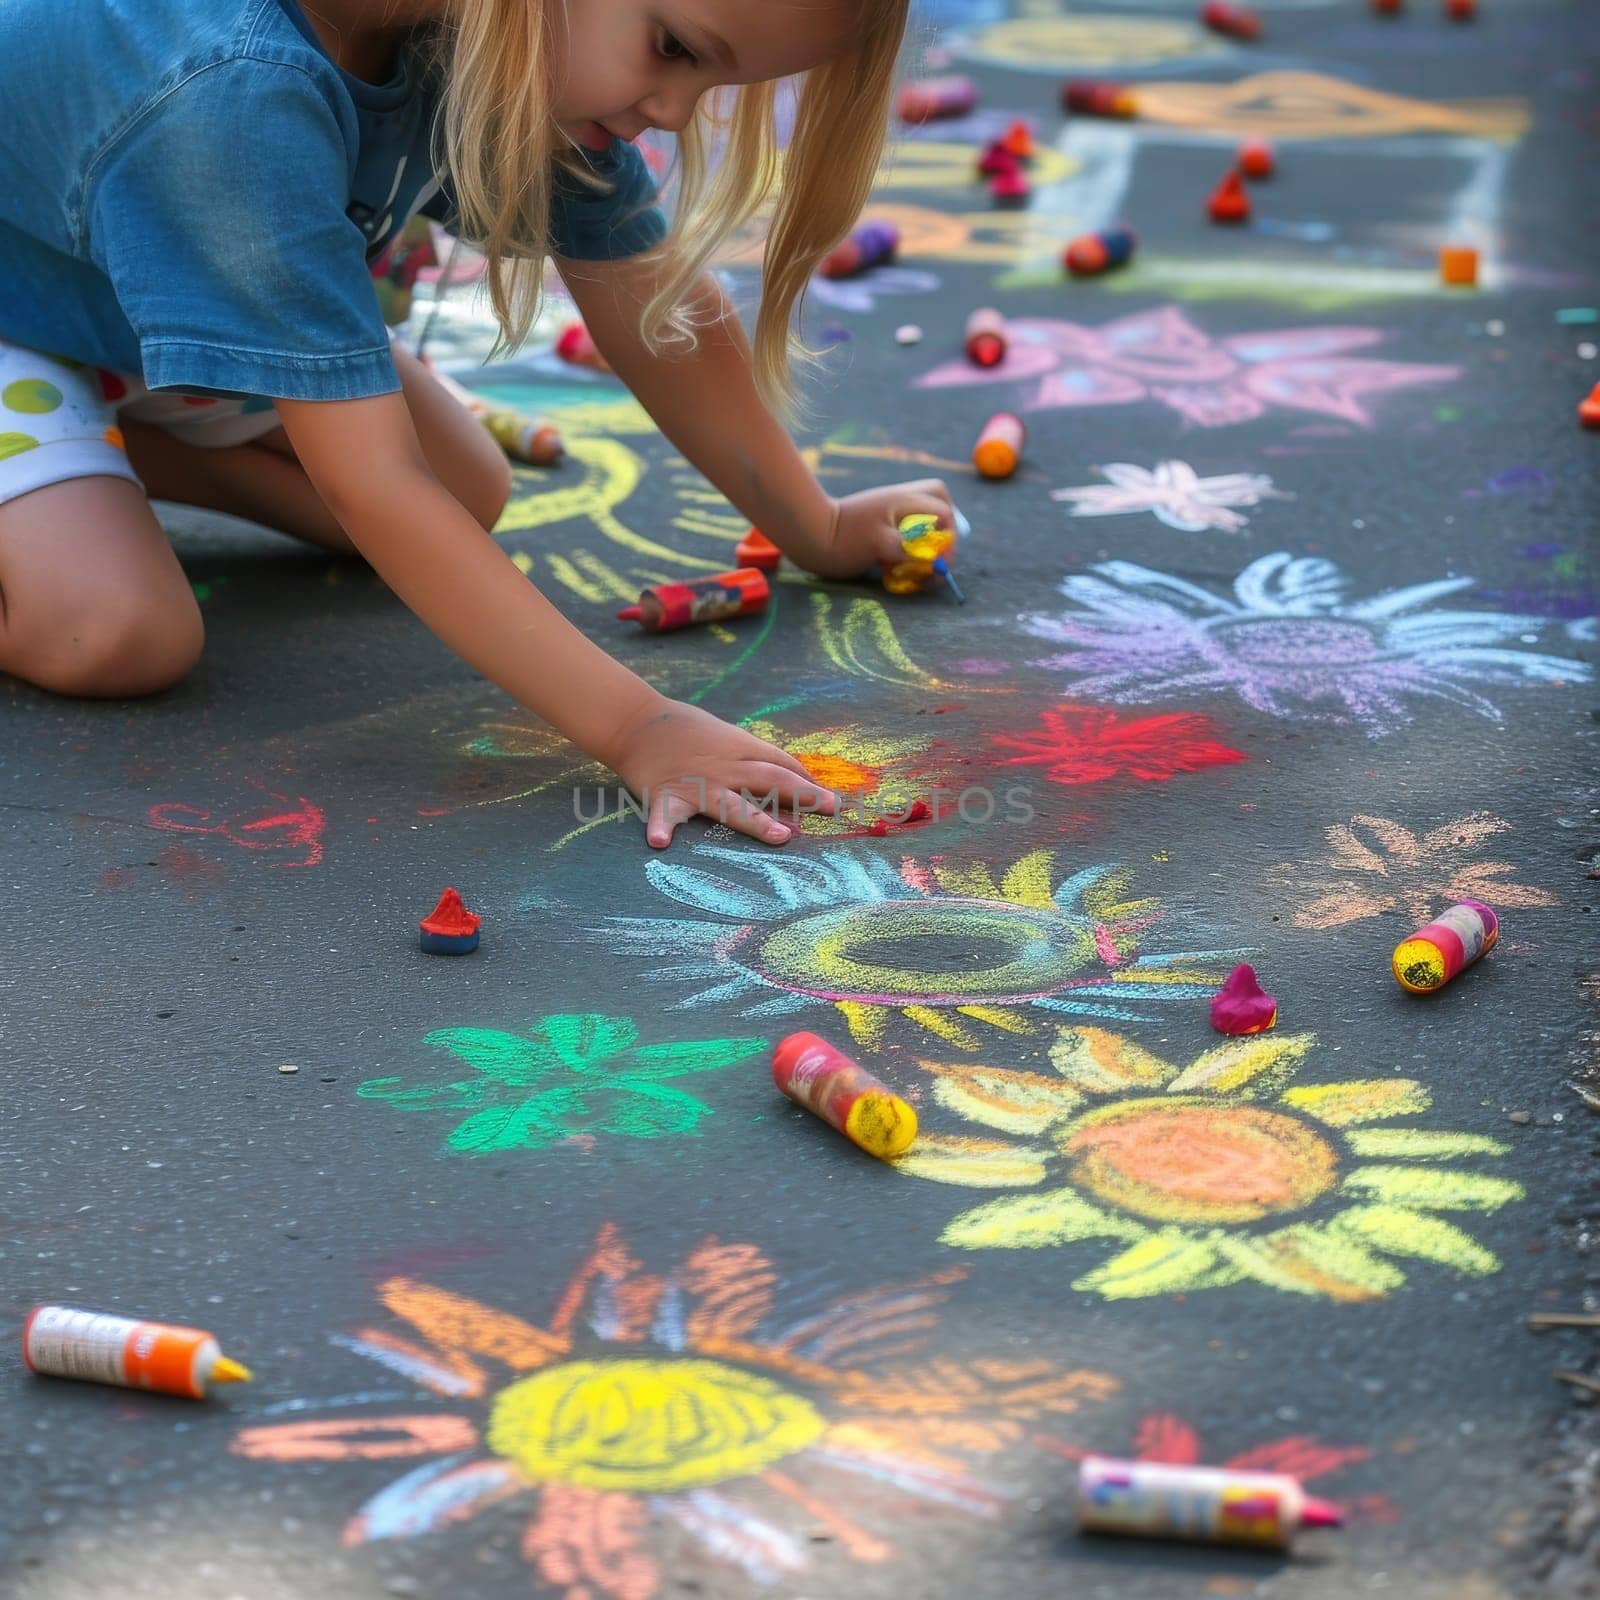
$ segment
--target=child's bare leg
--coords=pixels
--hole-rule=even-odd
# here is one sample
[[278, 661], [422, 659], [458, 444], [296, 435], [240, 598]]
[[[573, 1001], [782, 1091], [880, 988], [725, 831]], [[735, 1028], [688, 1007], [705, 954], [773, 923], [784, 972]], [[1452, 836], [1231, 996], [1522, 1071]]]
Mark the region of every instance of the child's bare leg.
[[[216, 449], [186, 444], [159, 429], [130, 421], [123, 424], [129, 459], [152, 497], [201, 506], [240, 516], [340, 553], [355, 554], [356, 550], [301, 469], [281, 427], [246, 445]], [[504, 455], [488, 433], [442, 388], [423, 365], [401, 347], [393, 349], [394, 360], [425, 457], [444, 486], [487, 529], [494, 528], [509, 496], [512, 476]]]
[[92, 475], [54, 483], [0, 504], [0, 671], [64, 695], [121, 698], [153, 693], [180, 681], [200, 658], [204, 629], [194, 594], [143, 492], [127, 479]]

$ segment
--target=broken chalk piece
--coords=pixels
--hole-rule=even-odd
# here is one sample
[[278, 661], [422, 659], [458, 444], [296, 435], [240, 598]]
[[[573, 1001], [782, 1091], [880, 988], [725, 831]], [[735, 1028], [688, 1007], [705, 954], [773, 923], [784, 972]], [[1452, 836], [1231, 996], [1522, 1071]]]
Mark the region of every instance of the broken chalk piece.
[[820, 1117], [866, 1152], [886, 1161], [905, 1153], [917, 1135], [916, 1110], [858, 1064], [815, 1033], [797, 1032], [781, 1040], [773, 1052], [772, 1071], [775, 1085], [789, 1099]]
[[1579, 403], [1578, 413], [1581, 424], [1587, 429], [1600, 429], [1600, 384], [1597, 384], [1586, 399]]
[[462, 955], [476, 949], [479, 944], [481, 918], [466, 908], [458, 891], [448, 886], [443, 892], [434, 910], [419, 923], [421, 950], [426, 953], [446, 955]]
[[936, 119], [967, 115], [978, 104], [978, 89], [973, 80], [963, 75], [948, 75], [908, 83], [901, 89], [896, 101], [896, 111], [901, 122], [914, 125]]
[[1441, 283], [1450, 286], [1472, 287], [1476, 285], [1479, 257], [1476, 248], [1456, 246], [1445, 246], [1439, 250], [1439, 271]]
[[1224, 224], [1236, 224], [1248, 221], [1251, 214], [1251, 203], [1244, 189], [1240, 173], [1235, 169], [1230, 169], [1208, 199], [1207, 210], [1212, 221]]
[[753, 568], [769, 572], [776, 569], [781, 562], [782, 554], [780, 548], [757, 529], [752, 526], [737, 545], [734, 551], [739, 568]]
[[1277, 1018], [1277, 1006], [1274, 998], [1262, 990], [1253, 967], [1249, 964], [1240, 964], [1235, 968], [1211, 1002], [1210, 1015], [1213, 1027], [1225, 1034], [1236, 1036], [1258, 1034], [1273, 1027]]
[[975, 365], [986, 368], [995, 366], [1004, 359], [1008, 345], [1007, 327], [1003, 315], [995, 308], [980, 308], [971, 313], [965, 325], [963, 343], [967, 357]]
[[1201, 24], [1214, 32], [1243, 41], [1253, 41], [1259, 38], [1262, 30], [1261, 18], [1255, 13], [1221, 0], [1211, 0], [1200, 9]]

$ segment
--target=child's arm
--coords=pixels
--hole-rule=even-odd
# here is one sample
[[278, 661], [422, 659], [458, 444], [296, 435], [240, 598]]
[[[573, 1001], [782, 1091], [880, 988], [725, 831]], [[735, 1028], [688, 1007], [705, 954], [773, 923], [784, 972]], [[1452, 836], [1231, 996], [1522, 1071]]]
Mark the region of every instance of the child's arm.
[[636, 794], [649, 796], [648, 842], [664, 847], [678, 823], [702, 811], [769, 843], [783, 843], [792, 829], [742, 802], [741, 788], [759, 797], [775, 792], [783, 806], [834, 813], [838, 800], [811, 782], [802, 765], [785, 752], [690, 705], [662, 697], [581, 633], [517, 570], [501, 548], [439, 482], [427, 464], [402, 395], [390, 394], [348, 402], [276, 401], [283, 425], [311, 482], [357, 547], [392, 590], [441, 640], [484, 676], [620, 775]]
[[858, 576], [877, 562], [902, 560], [897, 522], [913, 512], [932, 512], [951, 525], [954, 510], [943, 482], [922, 480], [832, 499], [822, 489], [783, 428], [760, 399], [751, 369], [749, 346], [735, 312], [710, 274], [701, 281], [694, 311], [700, 327], [698, 348], [691, 354], [655, 357], [640, 339], [640, 313], [654, 291], [657, 268], [646, 258], [624, 258], [611, 262], [559, 260], [557, 264], [599, 350], [669, 438], [750, 522], [771, 538], [798, 565], [827, 577]]

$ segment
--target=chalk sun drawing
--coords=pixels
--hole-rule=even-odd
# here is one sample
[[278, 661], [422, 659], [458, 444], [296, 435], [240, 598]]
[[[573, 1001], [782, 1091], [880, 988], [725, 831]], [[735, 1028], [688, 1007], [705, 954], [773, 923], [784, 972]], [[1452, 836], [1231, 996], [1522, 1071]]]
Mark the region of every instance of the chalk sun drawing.
[[1499, 909], [1556, 906], [1557, 896], [1545, 890], [1508, 881], [1516, 869], [1511, 863], [1477, 860], [1487, 840], [1512, 828], [1510, 823], [1485, 811], [1461, 817], [1420, 835], [1391, 819], [1361, 814], [1326, 829], [1327, 854], [1312, 862], [1283, 862], [1273, 869], [1278, 880], [1301, 900], [1291, 919], [1299, 927], [1326, 928], [1371, 918], [1392, 910], [1404, 911], [1413, 927], [1425, 925], [1436, 912], [1464, 898], [1478, 899]]
[[1365, 427], [1373, 422], [1363, 397], [1418, 385], [1443, 383], [1459, 375], [1460, 367], [1375, 360], [1345, 354], [1381, 341], [1386, 336], [1375, 327], [1327, 326], [1253, 332], [1213, 340], [1175, 305], [1141, 312], [1096, 327], [1055, 319], [1015, 319], [1008, 323], [1011, 341], [1006, 361], [988, 370], [963, 360], [947, 362], [916, 379], [913, 387], [958, 387], [979, 384], [1029, 385], [1020, 403], [1028, 409], [1074, 408], [1157, 400], [1197, 426], [1220, 427], [1254, 420], [1275, 407], [1330, 416]]
[[1000, 761], [1002, 767], [1025, 765], [1042, 767], [1048, 780], [1067, 785], [1083, 785], [1124, 777], [1148, 781], [1166, 781], [1175, 775], [1248, 760], [1245, 754], [1222, 743], [1210, 718], [1194, 713], [1176, 713], [1143, 718], [1124, 717], [1112, 711], [1093, 707], [1064, 705], [1040, 713], [1040, 731], [995, 735], [992, 742], [1001, 749], [1019, 752]]
[[[1293, 1476], [1303, 1484], [1344, 1473], [1348, 1468], [1370, 1462], [1374, 1451], [1364, 1446], [1333, 1446], [1310, 1434], [1287, 1435], [1220, 1459], [1204, 1447], [1194, 1424], [1174, 1413], [1150, 1412], [1141, 1417], [1129, 1451], [1083, 1450], [1049, 1435], [1035, 1435], [1036, 1443], [1073, 1461], [1091, 1454], [1112, 1454], [1146, 1462], [1188, 1466], [1207, 1464], [1238, 1472], [1272, 1472]], [[1373, 1493], [1340, 1498], [1351, 1524], [1393, 1523], [1398, 1520], [1397, 1510], [1385, 1494]]]
[[697, 865], [654, 859], [644, 869], [652, 888], [700, 914], [689, 918], [611, 917], [590, 932], [620, 953], [650, 961], [649, 978], [692, 988], [672, 1009], [731, 1002], [745, 1017], [787, 1017], [831, 1002], [858, 1043], [878, 1048], [896, 1016], [962, 1050], [976, 1051], [984, 1041], [971, 1024], [1015, 1034], [1035, 1033], [1050, 1013], [1145, 1020], [1144, 1005], [1206, 998], [1235, 952], [1210, 950], [1146, 954], [1140, 940], [1163, 916], [1157, 901], [1126, 899], [1130, 873], [1108, 865], [1090, 866], [1058, 882], [1050, 849], [1025, 855], [996, 879], [989, 865], [937, 858], [926, 865], [826, 849], [813, 855], [765, 856], [739, 849], [703, 845], [690, 852]]
[[610, 1223], [540, 1324], [410, 1277], [381, 1283], [377, 1296], [408, 1332], [370, 1326], [334, 1341], [402, 1375], [458, 1409], [371, 1417], [340, 1416], [242, 1428], [232, 1442], [236, 1455], [283, 1464], [413, 1459], [420, 1462], [364, 1503], [343, 1530], [346, 1545], [435, 1534], [513, 1497], [532, 1501], [520, 1552], [542, 1586], [568, 1600], [653, 1600], [666, 1576], [650, 1545], [657, 1530], [689, 1540], [754, 1583], [774, 1584], [812, 1572], [821, 1542], [852, 1562], [887, 1563], [897, 1552], [884, 1529], [915, 1502], [979, 1518], [998, 1518], [1010, 1496], [975, 1472], [1026, 1442], [1029, 1425], [1109, 1398], [1119, 1386], [1109, 1375], [1035, 1359], [946, 1360], [922, 1353], [959, 1269], [838, 1298], [816, 1310], [779, 1307], [783, 1281], [758, 1246], [706, 1238], [666, 1274], [646, 1274]]
[[1117, 1300], [1251, 1283], [1345, 1302], [1380, 1299], [1406, 1283], [1393, 1258], [1415, 1258], [1470, 1276], [1498, 1271], [1499, 1259], [1439, 1212], [1491, 1212], [1524, 1195], [1520, 1184], [1445, 1163], [1506, 1153], [1507, 1146], [1486, 1136], [1367, 1126], [1427, 1111], [1429, 1092], [1414, 1080], [1391, 1078], [1285, 1087], [1315, 1043], [1314, 1035], [1267, 1035], [1229, 1041], [1179, 1067], [1104, 1029], [1063, 1028], [1049, 1054], [1054, 1074], [928, 1063], [937, 1102], [969, 1121], [1024, 1142], [924, 1132], [897, 1167], [910, 1175], [970, 1187], [1024, 1188], [1037, 1192], [988, 1202], [958, 1216], [942, 1231], [941, 1242], [967, 1249], [1038, 1249], [1106, 1239], [1122, 1249], [1073, 1281], [1072, 1288]]
[[664, 1080], [726, 1068], [764, 1048], [767, 1041], [751, 1036], [641, 1045], [633, 1019], [592, 1013], [547, 1015], [524, 1035], [493, 1029], [458, 1027], [429, 1032], [423, 1042], [467, 1065], [476, 1077], [406, 1089], [398, 1077], [373, 1078], [358, 1085], [357, 1094], [408, 1111], [469, 1113], [446, 1138], [449, 1150], [475, 1154], [541, 1148], [569, 1139], [607, 1135], [642, 1139], [692, 1133], [713, 1108]]
[[1059, 585], [1074, 608], [1066, 613], [1023, 617], [1026, 631], [1066, 648], [1033, 664], [1074, 673], [1070, 692], [1085, 698], [1144, 704], [1196, 690], [1226, 690], [1265, 714], [1326, 722], [1356, 722], [1376, 737], [1412, 720], [1411, 700], [1445, 701], [1498, 722], [1501, 711], [1467, 685], [1587, 682], [1590, 669], [1580, 661], [1502, 646], [1540, 623], [1504, 612], [1436, 610], [1431, 602], [1473, 586], [1470, 578], [1453, 578], [1385, 591], [1360, 602], [1347, 599], [1348, 581], [1331, 561], [1276, 553], [1253, 562], [1238, 575], [1230, 597], [1162, 572], [1118, 560], [1099, 564]]
[[1074, 517], [1151, 513], [1165, 525], [1184, 532], [1216, 531], [1237, 532], [1248, 526], [1248, 519], [1232, 508], [1257, 506], [1266, 498], [1287, 499], [1292, 496], [1274, 489], [1269, 475], [1241, 473], [1202, 478], [1184, 461], [1168, 460], [1149, 470], [1130, 463], [1109, 463], [1096, 469], [1109, 480], [1107, 484], [1064, 488], [1052, 491], [1051, 498], [1069, 503]]

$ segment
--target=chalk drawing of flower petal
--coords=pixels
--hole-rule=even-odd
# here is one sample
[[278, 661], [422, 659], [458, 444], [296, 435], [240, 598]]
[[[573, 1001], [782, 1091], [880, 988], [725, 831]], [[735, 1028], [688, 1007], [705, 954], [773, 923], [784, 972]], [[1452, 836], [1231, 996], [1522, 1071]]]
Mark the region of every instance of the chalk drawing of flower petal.
[[1522, 1187], [1511, 1180], [1462, 1172], [1447, 1173], [1396, 1166], [1376, 1165], [1356, 1169], [1347, 1174], [1342, 1185], [1343, 1192], [1361, 1194], [1382, 1202], [1428, 1211], [1439, 1209], [1491, 1212], [1523, 1195]]
[[808, 288], [808, 297], [832, 309], [863, 313], [870, 312], [882, 298], [934, 292], [940, 287], [941, 280], [936, 274], [920, 269], [890, 266], [876, 269], [869, 274], [853, 279], [829, 279], [819, 276], [813, 278]]
[[1068, 408], [1128, 403], [1142, 399], [1147, 391], [1145, 385], [1136, 379], [1104, 368], [1075, 367], [1062, 371], [1052, 372], [1041, 381], [1029, 405], [1029, 409]]
[[1487, 1275], [1500, 1269], [1500, 1259], [1451, 1222], [1404, 1207], [1375, 1204], [1348, 1208], [1329, 1224], [1335, 1230], [1369, 1243], [1388, 1254], [1408, 1256], [1435, 1262], [1468, 1275]]
[[1310, 616], [1338, 609], [1349, 584], [1334, 563], [1322, 558], [1294, 558], [1280, 551], [1252, 562], [1236, 577], [1234, 591], [1241, 607], [1250, 612], [1275, 611], [1294, 616]]
[[1006, 361], [997, 367], [981, 368], [964, 359], [947, 362], [930, 370], [912, 382], [914, 388], [935, 388], [1022, 381], [1054, 371], [1060, 364], [1061, 356], [1048, 345], [1013, 344], [1008, 351]]
[[1150, 382], [1205, 384], [1220, 381], [1235, 372], [1239, 364], [1225, 348], [1214, 343], [1175, 306], [1141, 312], [1109, 323], [1098, 330], [1098, 344], [1105, 359], [1117, 370]]
[[1358, 358], [1309, 361], [1296, 361], [1246, 368], [1244, 383], [1263, 402], [1340, 418], [1362, 426], [1370, 426], [1373, 420], [1361, 401], [1362, 394], [1381, 393], [1422, 384], [1448, 382], [1459, 376], [1461, 368], [1452, 366], [1384, 362]]
[[1212, 384], [1191, 384], [1183, 387], [1151, 385], [1150, 395], [1175, 410], [1189, 422], [1202, 427], [1222, 427], [1252, 421], [1264, 414], [1266, 408], [1260, 399], [1241, 387]]
[[1330, 356], [1381, 342], [1385, 336], [1381, 329], [1355, 326], [1324, 326], [1320, 327], [1268, 330], [1226, 337], [1219, 342], [1242, 361], [1250, 363], [1270, 363]]
[[1380, 1298], [1404, 1284], [1406, 1276], [1355, 1239], [1318, 1224], [1296, 1224], [1259, 1237], [1223, 1235], [1216, 1240], [1216, 1249], [1245, 1277], [1282, 1291], [1323, 1296], [1348, 1303]]
[[893, 1164], [899, 1173], [965, 1187], [988, 1188], [1031, 1187], [1044, 1180], [1049, 1152], [1019, 1147], [1000, 1141], [922, 1132], [908, 1151]]
[[1065, 1120], [1082, 1102], [1082, 1096], [1058, 1079], [1033, 1073], [977, 1066], [945, 1066], [925, 1062], [925, 1068], [935, 1074], [934, 1093], [939, 1103], [972, 1121], [1006, 1132], [1027, 1136], [1043, 1135], [1053, 1124]]
[[1097, 1292], [1109, 1299], [1135, 1298], [1224, 1286], [1241, 1280], [1245, 1275], [1238, 1265], [1223, 1258], [1210, 1242], [1177, 1230], [1159, 1230], [1074, 1281], [1072, 1287], [1078, 1291]]
[[414, 1537], [469, 1519], [485, 1506], [518, 1494], [530, 1492], [535, 1487], [508, 1462], [473, 1459], [463, 1453], [424, 1464], [385, 1487], [366, 1502], [344, 1528], [341, 1541], [346, 1547], [382, 1540]]
[[1425, 1087], [1412, 1079], [1380, 1079], [1291, 1088], [1280, 1097], [1283, 1102], [1330, 1127], [1346, 1128], [1427, 1111], [1431, 1105], [1431, 1097]]
[[1147, 1231], [1140, 1225], [1120, 1219], [1085, 1201], [1070, 1188], [990, 1201], [955, 1217], [942, 1233], [941, 1242], [967, 1248], [1042, 1248], [1099, 1238], [1144, 1240]]

